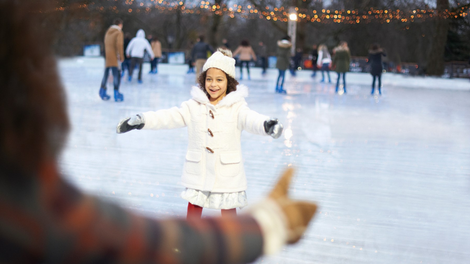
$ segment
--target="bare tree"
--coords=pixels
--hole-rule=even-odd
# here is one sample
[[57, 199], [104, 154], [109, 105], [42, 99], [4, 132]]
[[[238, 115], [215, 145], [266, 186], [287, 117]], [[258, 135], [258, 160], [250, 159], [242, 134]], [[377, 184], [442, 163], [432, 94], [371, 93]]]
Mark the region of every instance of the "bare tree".
[[449, 26], [449, 21], [444, 17], [447, 15], [445, 11], [449, 9], [449, 0], [436, 0], [436, 13], [439, 15], [435, 22], [435, 32], [431, 46], [429, 57], [427, 64], [427, 69], [426, 73], [429, 75], [440, 76], [444, 73], [444, 58], [445, 48]]
[[216, 47], [218, 46], [218, 31], [222, 20], [223, 14], [224, 13], [219, 10], [223, 7], [224, 1], [225, 0], [214, 0], [214, 2], [213, 6], [215, 6], [216, 12], [215, 10], [212, 14], [212, 21], [209, 32], [208, 41], [211, 46]]

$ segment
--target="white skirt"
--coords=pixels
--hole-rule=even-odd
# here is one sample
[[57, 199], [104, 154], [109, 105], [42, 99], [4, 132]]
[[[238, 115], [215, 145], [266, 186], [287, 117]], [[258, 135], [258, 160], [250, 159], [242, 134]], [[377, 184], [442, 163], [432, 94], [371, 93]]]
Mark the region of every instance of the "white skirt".
[[247, 199], [245, 191], [236, 192], [230, 193], [219, 193], [207, 191], [203, 191], [187, 188], [181, 193], [181, 197], [186, 200], [192, 204], [200, 206], [204, 208], [217, 209], [232, 209], [237, 207], [241, 209], [247, 205]]

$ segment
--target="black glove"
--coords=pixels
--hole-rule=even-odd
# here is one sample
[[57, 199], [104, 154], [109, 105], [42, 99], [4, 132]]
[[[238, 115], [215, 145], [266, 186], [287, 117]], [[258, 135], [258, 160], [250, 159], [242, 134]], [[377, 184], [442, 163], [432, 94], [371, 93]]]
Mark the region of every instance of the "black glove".
[[269, 120], [266, 120], [264, 123], [264, 128], [266, 133], [272, 137], [276, 139], [280, 137], [282, 133], [283, 129], [283, 125], [278, 122], [277, 118], [273, 118]]
[[142, 114], [138, 114], [131, 117], [121, 120], [117, 126], [116, 131], [119, 134], [128, 132], [134, 129], [139, 129], [139, 130], [143, 128], [145, 124], [144, 119]]

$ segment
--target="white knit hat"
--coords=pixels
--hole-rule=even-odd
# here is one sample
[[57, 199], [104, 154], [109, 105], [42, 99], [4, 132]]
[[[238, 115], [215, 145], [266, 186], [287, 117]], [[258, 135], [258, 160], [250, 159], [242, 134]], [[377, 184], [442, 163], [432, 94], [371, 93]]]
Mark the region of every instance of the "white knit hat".
[[230, 50], [223, 49], [219, 48], [218, 50], [209, 57], [203, 67], [202, 71], [204, 72], [208, 70], [210, 68], [215, 68], [219, 69], [223, 71], [230, 76], [234, 78], [235, 78], [235, 59], [232, 58], [232, 54]]

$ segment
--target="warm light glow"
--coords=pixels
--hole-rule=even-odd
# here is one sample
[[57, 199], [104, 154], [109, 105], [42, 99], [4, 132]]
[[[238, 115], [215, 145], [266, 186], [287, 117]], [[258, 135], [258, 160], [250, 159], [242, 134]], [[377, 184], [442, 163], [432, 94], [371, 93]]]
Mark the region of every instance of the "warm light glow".
[[[242, 5], [238, 4], [220, 6], [204, 0], [189, 4], [181, 0], [174, 1], [150, 0], [155, 3], [154, 5], [142, 3], [142, 1], [126, 0], [124, 2], [129, 8], [121, 8], [116, 6], [108, 8], [113, 12], [118, 13], [122, 12], [133, 13], [150, 12], [155, 9], [163, 13], [170, 14], [178, 9], [184, 13], [199, 14], [207, 14], [210, 12], [221, 16], [226, 15], [232, 18], [235, 16], [240, 16], [247, 19], [261, 19], [288, 22], [289, 21], [317, 22], [322, 23], [343, 23], [347, 24], [362, 23], [370, 23], [375, 21], [381, 23], [406, 23], [421, 22], [430, 19], [447, 19], [463, 17], [468, 17], [469, 13], [467, 8], [462, 8], [440, 12], [433, 9], [425, 10], [420, 9], [410, 10], [388, 9], [379, 10], [371, 8], [363, 11], [342, 9], [325, 9], [313, 10], [301, 9], [293, 7], [289, 8], [290, 12], [286, 12], [286, 8], [273, 6], [264, 6], [259, 10], [251, 4]], [[72, 7], [59, 7], [54, 10], [58, 12], [71, 11], [75, 9], [86, 9], [91, 11], [96, 10], [102, 12], [106, 11], [103, 6], [92, 3], [79, 5]]]

